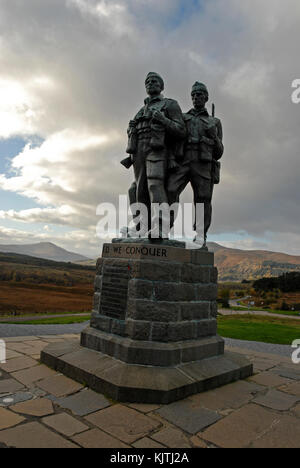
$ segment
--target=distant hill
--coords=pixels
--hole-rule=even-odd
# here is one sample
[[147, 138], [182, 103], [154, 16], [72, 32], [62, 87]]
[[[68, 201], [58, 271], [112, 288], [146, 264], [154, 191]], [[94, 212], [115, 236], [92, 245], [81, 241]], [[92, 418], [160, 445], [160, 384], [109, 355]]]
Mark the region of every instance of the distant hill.
[[0, 245], [0, 252], [7, 253], [13, 253], [51, 260], [61, 262], [85, 262], [89, 260], [88, 258], [83, 256], [66, 250], [52, 243], [46, 242], [39, 243], [27, 245]]
[[[294, 256], [282, 253], [260, 250], [242, 250], [225, 247], [216, 243], [208, 243], [209, 250], [215, 252], [215, 263], [219, 271], [219, 279], [222, 281], [240, 281], [244, 279], [253, 280], [265, 277], [274, 277], [279, 276], [286, 272], [295, 271], [300, 271], [300, 256]], [[59, 262], [75, 263], [82, 266], [94, 268], [96, 261], [75, 253], [70, 252], [52, 243], [39, 243], [30, 245], [0, 245], [0, 252], [11, 253]], [[19, 263], [27, 263], [28, 259], [24, 259]]]
[[266, 277], [279, 276], [285, 272], [300, 271], [300, 256], [294, 256], [282, 253], [260, 250], [243, 250], [228, 248], [215, 243], [208, 243], [209, 249], [215, 252], [215, 262], [219, 272], [219, 279], [222, 281], [240, 281], [244, 279], [251, 280]]

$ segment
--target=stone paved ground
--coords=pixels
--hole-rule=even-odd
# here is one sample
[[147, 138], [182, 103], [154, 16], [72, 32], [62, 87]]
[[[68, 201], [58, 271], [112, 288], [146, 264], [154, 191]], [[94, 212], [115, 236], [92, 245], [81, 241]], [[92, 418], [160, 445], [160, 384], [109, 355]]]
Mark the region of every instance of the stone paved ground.
[[247, 355], [254, 364], [255, 375], [245, 381], [240, 381], [215, 390], [192, 396], [182, 401], [166, 405], [121, 404], [110, 400], [39, 364], [40, 351], [49, 343], [67, 340], [80, 340], [77, 334], [56, 336], [40, 336], [9, 338], [5, 339], [7, 347], [7, 364], [0, 364], [0, 448], [12, 447], [119, 448], [170, 448], [243, 447], [300, 447], [300, 365], [293, 364], [290, 358], [278, 355], [263, 354], [256, 351], [237, 348], [237, 352]]

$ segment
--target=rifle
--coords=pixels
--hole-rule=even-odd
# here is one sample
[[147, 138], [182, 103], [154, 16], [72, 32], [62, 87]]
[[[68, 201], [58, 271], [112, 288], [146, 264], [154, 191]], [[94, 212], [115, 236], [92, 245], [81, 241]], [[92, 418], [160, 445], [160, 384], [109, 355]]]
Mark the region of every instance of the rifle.
[[[212, 183], [212, 188], [214, 184], [219, 184], [220, 180], [220, 170], [221, 166], [220, 162], [213, 159], [212, 170], [212, 179], [211, 177]], [[212, 103], [212, 117], [215, 117], [215, 105], [216, 104]]]

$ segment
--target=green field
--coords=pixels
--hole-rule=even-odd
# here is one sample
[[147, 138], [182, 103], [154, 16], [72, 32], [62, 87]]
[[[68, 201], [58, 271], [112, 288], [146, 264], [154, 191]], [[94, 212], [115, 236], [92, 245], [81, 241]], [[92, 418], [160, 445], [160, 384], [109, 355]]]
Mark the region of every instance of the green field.
[[295, 340], [300, 338], [300, 321], [281, 318], [247, 315], [233, 315], [229, 316], [218, 316], [218, 334], [224, 337], [243, 340], [269, 343], [290, 345]]
[[90, 320], [90, 314], [78, 317], [74, 316], [70, 317], [66, 316], [67, 317], [55, 317], [36, 320], [20, 321], [16, 321], [2, 322], [0, 323], [5, 323], [23, 325], [48, 325], [53, 324], [51, 325], [58, 324], [69, 324], [82, 323], [86, 321]]

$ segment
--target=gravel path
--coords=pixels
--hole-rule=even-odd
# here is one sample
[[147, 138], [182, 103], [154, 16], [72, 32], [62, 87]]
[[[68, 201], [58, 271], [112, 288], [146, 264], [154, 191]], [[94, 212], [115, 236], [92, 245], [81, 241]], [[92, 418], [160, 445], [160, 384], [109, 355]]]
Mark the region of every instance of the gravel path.
[[66, 334], [78, 334], [89, 324], [88, 320], [87, 322], [77, 324], [59, 325], [34, 325], [12, 324], [0, 324], [0, 338], [10, 337], [25, 336], [53, 335]]
[[227, 347], [236, 347], [243, 348], [263, 353], [279, 355], [284, 356], [291, 356], [292, 351], [293, 351], [290, 345], [283, 345], [266, 343], [251, 341], [247, 341], [228, 338], [225, 338], [225, 343]]
[[[10, 337], [25, 336], [53, 335], [66, 334], [79, 334], [90, 323], [88, 322], [78, 324], [62, 325], [26, 325], [4, 324], [0, 324], [0, 338]], [[284, 345], [272, 344], [249, 341], [247, 341], [225, 338], [225, 343], [227, 347], [238, 347], [252, 350], [264, 353], [273, 354], [284, 356], [290, 356], [292, 350], [290, 345]]]

